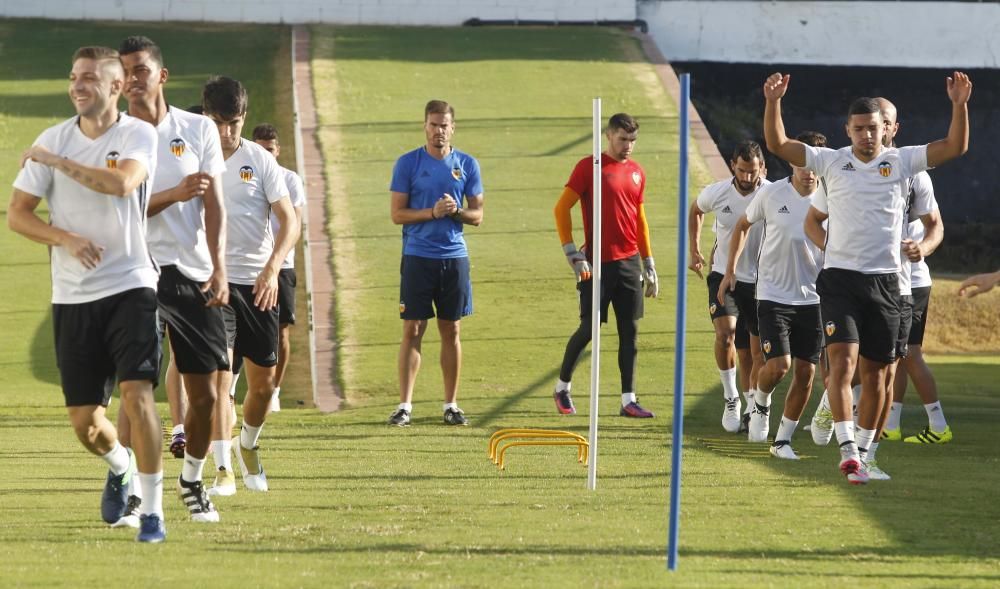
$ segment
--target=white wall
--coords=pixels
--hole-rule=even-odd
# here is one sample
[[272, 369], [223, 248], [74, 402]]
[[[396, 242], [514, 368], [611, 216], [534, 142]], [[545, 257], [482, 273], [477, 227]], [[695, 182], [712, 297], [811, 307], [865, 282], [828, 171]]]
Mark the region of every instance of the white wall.
[[63, 19], [206, 21], [274, 23], [316, 23], [414, 25], [458, 25], [469, 18], [537, 20], [631, 20], [636, 18], [636, 0], [0, 0], [0, 16]]
[[[932, 2], [791, 2], [638, 0], [638, 17], [649, 22], [650, 33], [667, 58], [676, 61], [703, 61], [923, 67], [997, 68], [1000, 55], [1000, 3]], [[889, 49], [877, 50], [880, 45]]]

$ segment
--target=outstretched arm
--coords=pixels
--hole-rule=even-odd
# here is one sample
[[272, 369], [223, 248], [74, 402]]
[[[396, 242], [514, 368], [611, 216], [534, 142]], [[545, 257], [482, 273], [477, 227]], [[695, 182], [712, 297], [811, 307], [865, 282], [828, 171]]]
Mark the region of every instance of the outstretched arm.
[[947, 93], [952, 103], [952, 116], [947, 137], [927, 145], [927, 162], [929, 167], [933, 168], [962, 155], [968, 150], [969, 136], [969, 128], [967, 104], [971, 96], [972, 86], [971, 80], [965, 73], [956, 71], [952, 77], [946, 78]]
[[992, 273], [988, 273], [971, 276], [961, 283], [958, 293], [960, 297], [971, 298], [992, 290], [1000, 281], [1000, 271]]
[[806, 163], [805, 149], [803, 144], [787, 137], [782, 119], [781, 108], [781, 100], [787, 91], [790, 80], [790, 76], [786, 74], [775, 73], [768, 77], [764, 84], [763, 89], [766, 101], [764, 120], [764, 131], [767, 148], [773, 153], [791, 164], [800, 167], [804, 167]]

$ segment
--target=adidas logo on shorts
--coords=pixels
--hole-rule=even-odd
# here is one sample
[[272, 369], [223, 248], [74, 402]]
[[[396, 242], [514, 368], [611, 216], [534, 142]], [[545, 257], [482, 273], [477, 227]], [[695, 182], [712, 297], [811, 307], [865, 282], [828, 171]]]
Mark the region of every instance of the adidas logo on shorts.
[[846, 171], [854, 171], [856, 170], [850, 161], [848, 163], [844, 165], [841, 169], [841, 170]]
[[790, 212], [787, 207], [788, 206], [783, 206], [777, 211], [780, 215], [782, 213], [786, 214], [790, 214]]

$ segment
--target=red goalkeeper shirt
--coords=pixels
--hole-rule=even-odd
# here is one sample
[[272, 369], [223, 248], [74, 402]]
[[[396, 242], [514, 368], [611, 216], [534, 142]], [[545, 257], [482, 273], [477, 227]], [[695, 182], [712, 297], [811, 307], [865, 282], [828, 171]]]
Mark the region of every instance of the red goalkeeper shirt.
[[[624, 162], [619, 162], [602, 153], [602, 249], [601, 253], [602, 263], [625, 259], [638, 253], [638, 234], [639, 208], [644, 199], [645, 175], [640, 165], [630, 159]], [[566, 185], [581, 197], [587, 259], [593, 261], [591, 255], [593, 203], [593, 163], [592, 156], [582, 158], [575, 167]]]

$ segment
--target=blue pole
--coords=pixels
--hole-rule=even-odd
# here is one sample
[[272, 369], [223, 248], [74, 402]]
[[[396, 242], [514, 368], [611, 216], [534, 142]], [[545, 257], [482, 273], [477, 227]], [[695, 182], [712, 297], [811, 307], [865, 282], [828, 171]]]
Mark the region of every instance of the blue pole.
[[675, 358], [673, 427], [671, 439], [672, 452], [670, 490], [670, 512], [667, 567], [671, 571], [677, 571], [679, 525], [680, 513], [681, 471], [684, 404], [684, 387], [687, 269], [686, 259], [687, 243], [688, 175], [688, 158], [690, 74], [685, 73], [680, 76], [681, 91], [679, 109], [680, 128], [679, 133], [679, 183], [678, 214], [679, 224], [678, 235]]

